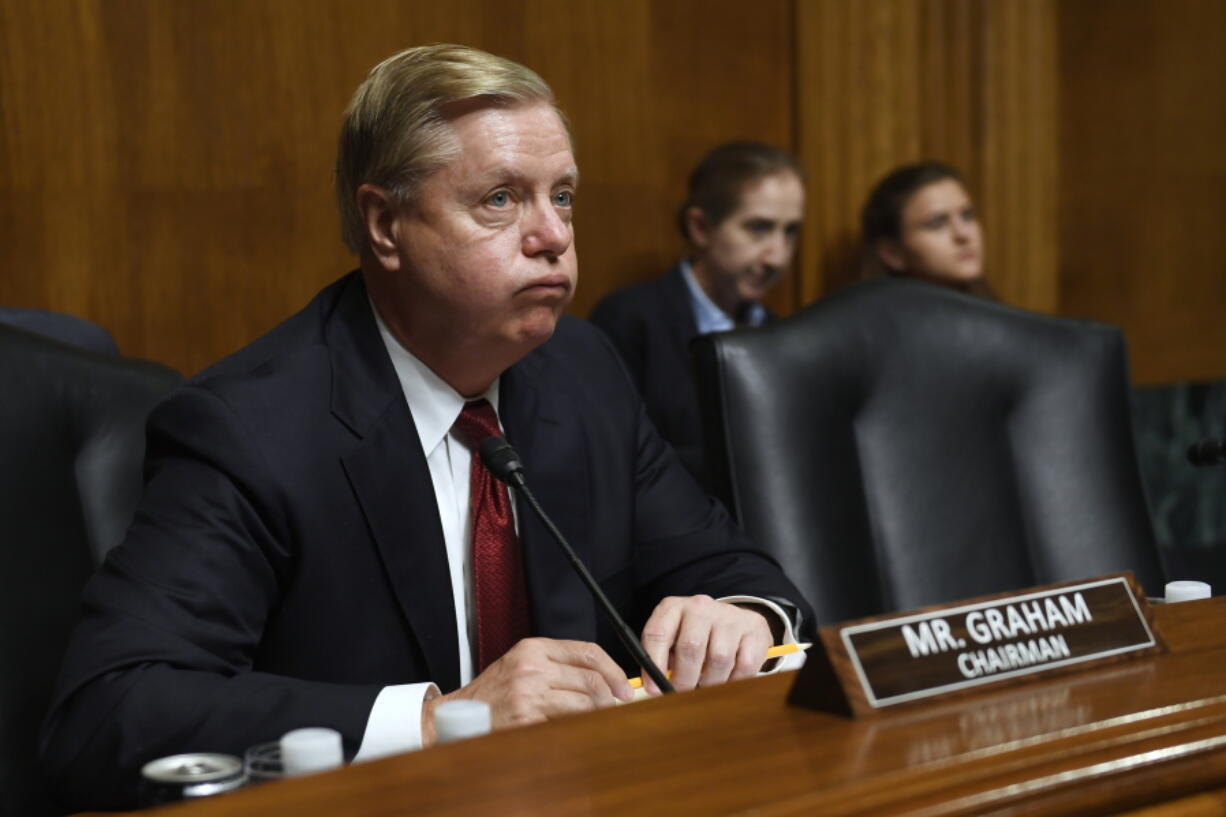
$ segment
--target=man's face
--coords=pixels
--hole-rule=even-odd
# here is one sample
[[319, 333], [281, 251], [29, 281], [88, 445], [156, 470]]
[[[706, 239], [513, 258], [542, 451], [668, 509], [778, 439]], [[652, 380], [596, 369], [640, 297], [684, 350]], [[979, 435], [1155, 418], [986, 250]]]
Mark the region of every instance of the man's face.
[[451, 344], [451, 352], [523, 355], [550, 337], [577, 284], [577, 264], [571, 220], [577, 172], [568, 134], [551, 105], [536, 103], [504, 107], [475, 107], [451, 120], [458, 156], [422, 182], [416, 199], [394, 222], [402, 284], [399, 309], [411, 334], [410, 348], [424, 344]]
[[745, 187], [736, 209], [719, 224], [696, 235], [698, 252], [694, 262], [704, 270], [708, 292], [714, 291], [713, 300], [725, 309], [748, 300], [760, 300], [788, 268], [794, 254], [803, 216], [804, 200], [803, 186], [795, 173], [786, 171], [758, 179]]

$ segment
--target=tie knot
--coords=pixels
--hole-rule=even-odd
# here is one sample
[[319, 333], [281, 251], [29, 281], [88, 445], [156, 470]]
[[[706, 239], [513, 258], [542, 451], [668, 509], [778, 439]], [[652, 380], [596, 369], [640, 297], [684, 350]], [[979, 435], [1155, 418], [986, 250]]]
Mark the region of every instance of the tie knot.
[[497, 416], [491, 404], [486, 399], [482, 399], [466, 403], [453, 428], [461, 439], [473, 450], [477, 450], [481, 442], [490, 436], [503, 436], [502, 432], [499, 427]]

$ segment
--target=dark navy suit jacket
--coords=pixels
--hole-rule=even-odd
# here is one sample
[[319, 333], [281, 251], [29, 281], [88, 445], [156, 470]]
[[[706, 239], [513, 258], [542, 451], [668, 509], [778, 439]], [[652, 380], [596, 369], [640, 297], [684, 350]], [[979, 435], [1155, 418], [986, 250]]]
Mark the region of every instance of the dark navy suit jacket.
[[600, 301], [591, 313], [591, 320], [609, 336], [623, 359], [646, 404], [648, 415], [665, 439], [674, 446], [683, 463], [702, 484], [707, 484], [703, 452], [701, 417], [689, 348], [698, 331], [690, 302], [691, 295], [679, 266], [675, 266], [661, 277], [614, 292]]
[[649, 416], [663, 437], [673, 445], [685, 466], [701, 481], [705, 479], [703, 464], [701, 421], [689, 353], [689, 343], [698, 333], [690, 302], [690, 294], [679, 266], [660, 277], [614, 292], [600, 301], [591, 313], [591, 320], [605, 332], [614, 343], [644, 400]]
[[[235, 753], [305, 724], [340, 729], [349, 755], [356, 751], [376, 695], [384, 685], [433, 680], [446, 692], [459, 684], [454, 608], [434, 490], [407, 403], [376, 327], [361, 277], [355, 272], [323, 291], [307, 308], [255, 343], [198, 376], [156, 408], [149, 422], [145, 498], [125, 542], [113, 551], [86, 589], [84, 616], [73, 636], [43, 737], [43, 755], [55, 786], [76, 807], [131, 806], [140, 766], [150, 759], [186, 750]], [[540, 500], [610, 596], [637, 629], [664, 595], [751, 594], [804, 602], [774, 564], [730, 524], [723, 509], [704, 495], [651, 425], [613, 350], [600, 333], [579, 319], [562, 318], [554, 337], [502, 375], [500, 417]], [[624, 653], [555, 543], [530, 512], [519, 513], [535, 632], [545, 636], [596, 641], [625, 664]]]

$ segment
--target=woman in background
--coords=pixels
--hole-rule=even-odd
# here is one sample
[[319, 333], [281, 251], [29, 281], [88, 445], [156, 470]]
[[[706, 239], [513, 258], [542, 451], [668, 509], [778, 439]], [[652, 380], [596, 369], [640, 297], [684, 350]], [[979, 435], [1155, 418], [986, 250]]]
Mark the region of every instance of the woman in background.
[[982, 233], [975, 208], [958, 172], [948, 165], [930, 161], [897, 167], [874, 186], [862, 211], [863, 247], [863, 277], [876, 277], [884, 274], [913, 277], [987, 297], [993, 296], [984, 278]]

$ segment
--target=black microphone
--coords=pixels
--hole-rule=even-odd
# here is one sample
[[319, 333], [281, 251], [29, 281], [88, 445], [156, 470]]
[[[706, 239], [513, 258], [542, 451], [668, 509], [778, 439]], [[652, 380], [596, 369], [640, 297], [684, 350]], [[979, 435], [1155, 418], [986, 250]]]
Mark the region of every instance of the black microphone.
[[1199, 441], [1188, 448], [1187, 454], [1189, 461], [1195, 466], [1210, 466], [1226, 460], [1226, 442], [1217, 441], [1211, 438], [1207, 438]]
[[540, 505], [526, 483], [523, 465], [516, 451], [503, 437], [489, 436], [480, 443], [479, 450], [481, 459], [487, 468], [497, 479], [517, 490], [525, 499], [564, 551], [574, 569], [613, 625], [622, 643], [662, 692], [671, 693], [675, 691], [672, 685], [644, 649], [638, 639], [618, 613], [608, 598], [569, 544]]

